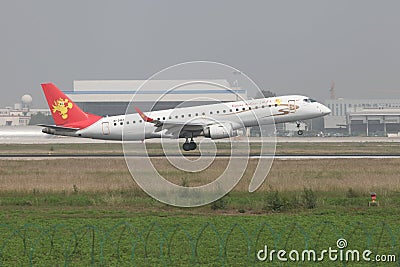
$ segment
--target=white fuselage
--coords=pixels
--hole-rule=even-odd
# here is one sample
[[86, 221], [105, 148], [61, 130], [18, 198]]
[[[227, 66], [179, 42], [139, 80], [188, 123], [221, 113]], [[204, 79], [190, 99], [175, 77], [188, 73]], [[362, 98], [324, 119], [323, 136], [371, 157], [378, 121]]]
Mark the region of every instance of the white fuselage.
[[[292, 122], [310, 119], [326, 115], [331, 112], [327, 107], [304, 96], [296, 95], [284, 96], [250, 100], [181, 108], [147, 112], [146, 115], [161, 122], [177, 122], [181, 123], [188, 122], [202, 122], [206, 124], [213, 121], [218, 122], [229, 122], [235, 130], [247, 127], [277, 123]], [[165, 137], [176, 138], [176, 136], [169, 135], [167, 130], [157, 131], [153, 123], [145, 122], [139, 114], [128, 114], [126, 115], [104, 117], [92, 125], [76, 132], [75, 136], [98, 139], [113, 140], [122, 140], [124, 134], [124, 140], [128, 140], [132, 141], [150, 138], [156, 138]], [[203, 132], [195, 132], [193, 136], [203, 135]]]

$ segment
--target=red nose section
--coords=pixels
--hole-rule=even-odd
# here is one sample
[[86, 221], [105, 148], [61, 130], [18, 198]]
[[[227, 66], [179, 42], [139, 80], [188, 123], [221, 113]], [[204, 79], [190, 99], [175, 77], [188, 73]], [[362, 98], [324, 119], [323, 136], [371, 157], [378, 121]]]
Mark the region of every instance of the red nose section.
[[96, 115], [90, 114], [83, 111], [68, 97], [52, 83], [42, 84], [43, 91], [44, 93], [53, 118], [56, 125], [66, 127], [77, 128], [82, 129], [87, 127], [98, 121], [101, 117]]

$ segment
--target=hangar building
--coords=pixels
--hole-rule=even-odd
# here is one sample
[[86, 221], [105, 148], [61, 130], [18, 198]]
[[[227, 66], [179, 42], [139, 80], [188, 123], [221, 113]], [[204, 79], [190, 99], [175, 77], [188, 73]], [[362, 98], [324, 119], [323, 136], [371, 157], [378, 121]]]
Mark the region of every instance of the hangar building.
[[248, 98], [246, 90], [233, 86], [226, 80], [220, 80], [208, 80], [199, 82], [195, 82], [187, 80], [153, 80], [149, 81], [141, 80], [86, 80], [74, 81], [73, 91], [63, 91], [85, 111], [102, 116], [125, 114], [127, 108], [131, 100], [133, 104], [144, 111], [166, 109], [173, 108], [177, 106], [189, 106], [210, 104], [214, 103], [236, 101]]
[[362, 111], [348, 113], [347, 118], [349, 135], [356, 134], [356, 135], [363, 134], [367, 136], [374, 135], [381, 135], [388, 136], [388, 134], [399, 134], [400, 130], [400, 109], [392, 108], [394, 109], [366, 109]]
[[335, 132], [340, 132], [352, 135], [364, 135], [368, 136], [373, 135], [380, 135], [387, 136], [388, 134], [400, 132], [400, 99], [331, 99], [324, 102], [331, 109], [332, 113], [324, 117], [324, 124], [325, 130]]

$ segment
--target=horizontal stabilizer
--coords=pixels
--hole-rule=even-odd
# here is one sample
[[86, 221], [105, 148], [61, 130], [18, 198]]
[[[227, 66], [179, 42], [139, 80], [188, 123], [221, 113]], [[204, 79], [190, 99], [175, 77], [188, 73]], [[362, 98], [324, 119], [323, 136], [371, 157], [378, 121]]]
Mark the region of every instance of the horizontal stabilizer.
[[50, 125], [38, 124], [37, 126], [45, 127], [46, 128], [55, 130], [59, 131], [68, 132], [75, 132], [81, 129], [77, 128], [75, 128], [63, 127], [54, 125]]

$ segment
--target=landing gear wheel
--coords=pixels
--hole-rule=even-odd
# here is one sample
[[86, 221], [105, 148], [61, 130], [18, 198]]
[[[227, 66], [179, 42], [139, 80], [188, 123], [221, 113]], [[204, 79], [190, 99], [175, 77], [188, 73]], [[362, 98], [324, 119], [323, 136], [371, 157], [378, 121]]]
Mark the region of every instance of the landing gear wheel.
[[184, 151], [188, 151], [195, 150], [197, 148], [197, 144], [194, 141], [192, 136], [190, 143], [187, 137], [186, 140], [184, 144], [183, 145], [183, 149]]
[[296, 126], [298, 129], [298, 133], [297, 131], [298, 135], [303, 135], [303, 131], [300, 129], [301, 125], [301, 123], [302, 122], [298, 121], [296, 123], [297, 126]]
[[184, 151], [188, 151], [193, 150], [191, 148], [191, 144], [189, 142], [185, 142], [183, 145], [183, 149]]
[[190, 150], [195, 150], [197, 148], [197, 144], [193, 141], [192, 140], [189, 144], [190, 146]]

